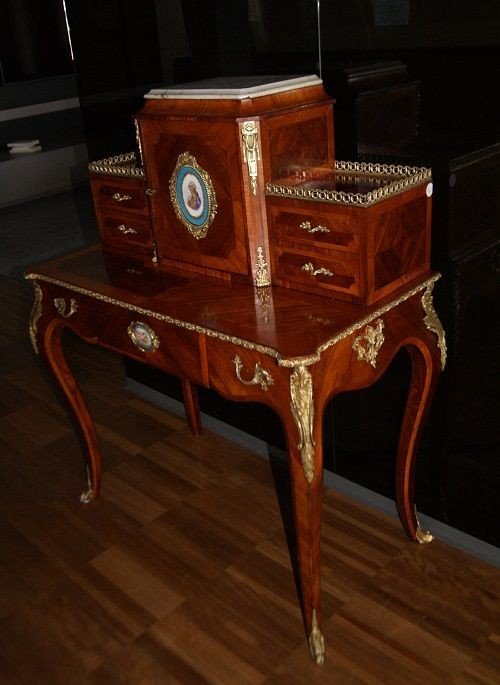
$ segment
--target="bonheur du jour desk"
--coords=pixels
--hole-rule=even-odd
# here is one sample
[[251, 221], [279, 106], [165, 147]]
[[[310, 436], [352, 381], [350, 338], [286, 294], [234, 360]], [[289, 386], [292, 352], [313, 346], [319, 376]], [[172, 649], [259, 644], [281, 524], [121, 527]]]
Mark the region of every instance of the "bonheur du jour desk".
[[372, 306], [362, 306], [279, 287], [258, 288], [221, 281], [179, 271], [159, 271], [116, 255], [110, 256], [97, 246], [36, 267], [26, 275], [34, 283], [35, 297], [30, 326], [31, 339], [36, 352], [44, 359], [74, 412], [86, 446], [88, 484], [81, 498], [84, 503], [99, 496], [101, 460], [94, 424], [76, 382], [63, 356], [62, 332], [67, 327], [89, 343], [101, 345], [181, 378], [189, 424], [196, 435], [200, 430], [196, 385], [212, 388], [230, 400], [260, 402], [274, 409], [281, 418], [288, 448], [300, 575], [303, 617], [311, 655], [320, 665], [326, 653], [321, 628], [320, 580], [320, 535], [323, 461], [322, 448], [323, 415], [326, 404], [335, 394], [368, 386], [380, 378], [400, 348], [405, 347], [411, 356], [412, 376], [402, 425], [396, 463], [397, 505], [402, 524], [411, 541], [428, 542], [433, 537], [420, 529], [415, 510], [413, 479], [417, 441], [446, 353], [444, 334], [432, 304], [432, 290], [438, 275], [427, 274]]

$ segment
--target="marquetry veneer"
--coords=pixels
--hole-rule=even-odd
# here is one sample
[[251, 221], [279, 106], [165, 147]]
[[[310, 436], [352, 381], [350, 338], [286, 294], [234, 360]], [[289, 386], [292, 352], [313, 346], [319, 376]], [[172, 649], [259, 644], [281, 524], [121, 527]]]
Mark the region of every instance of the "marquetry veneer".
[[428, 170], [334, 161], [332, 102], [315, 76], [277, 82], [273, 79], [236, 89], [217, 82], [206, 91], [199, 86], [152, 91], [137, 121], [140, 161], [131, 154], [90, 164], [91, 182], [103, 245], [36, 268], [27, 276], [35, 282], [35, 301], [30, 328], [33, 345], [47, 363], [74, 412], [87, 450], [88, 485], [83, 502], [99, 496], [101, 461], [95, 428], [73, 375], [65, 362], [61, 342], [62, 330], [68, 328], [85, 340], [180, 377], [188, 421], [194, 435], [201, 431], [196, 386], [212, 388], [230, 400], [265, 403], [280, 416], [288, 447], [304, 622], [311, 653], [317, 663], [323, 663], [325, 648], [321, 630], [320, 567], [323, 419], [325, 407], [335, 394], [375, 384], [401, 348], [408, 349], [413, 368], [396, 461], [397, 504], [403, 527], [412, 541], [428, 542], [432, 537], [420, 530], [415, 510], [413, 477], [418, 436], [446, 355], [444, 333], [432, 305], [432, 288], [437, 277], [429, 271], [430, 177]]
[[[175, 267], [235, 282], [251, 282], [258, 286], [274, 284], [363, 304], [372, 304], [430, 269], [430, 221], [432, 186], [429, 169], [335, 161], [333, 141], [333, 104], [316, 76], [274, 81], [251, 87], [229, 88], [227, 80], [220, 80], [152, 91], [136, 119], [140, 161], [130, 154], [91, 164], [91, 181], [102, 241], [107, 249], [152, 257], [162, 268]], [[178, 179], [188, 171], [203, 196], [199, 212], [187, 205], [186, 187]]]
[[85, 340], [180, 377], [189, 425], [196, 435], [201, 430], [195, 386], [211, 388], [233, 401], [260, 402], [272, 408], [281, 419], [288, 449], [296, 533], [303, 616], [311, 654], [317, 663], [323, 663], [325, 648], [321, 627], [320, 537], [323, 465], [323, 417], [326, 405], [335, 394], [372, 385], [383, 375], [397, 353], [403, 346], [410, 354], [413, 370], [401, 431], [396, 464], [396, 487], [398, 512], [409, 539], [427, 543], [432, 537], [419, 529], [414, 500], [414, 468], [418, 439], [446, 353], [444, 334], [432, 304], [432, 291], [437, 275], [417, 279], [371, 306], [361, 306], [281, 287], [254, 288], [251, 284], [236, 284], [131, 258], [94, 247], [36, 267], [26, 275], [36, 286], [30, 329], [32, 344], [47, 364], [73, 411], [85, 445], [88, 483], [81, 501], [96, 499], [100, 491], [101, 458], [95, 427], [63, 352], [61, 335], [66, 327]]
[[137, 166], [134, 153], [128, 153], [90, 164], [90, 180], [96, 216], [101, 240], [104, 246], [111, 250], [130, 252], [152, 257], [156, 254], [150, 213], [143, 170]]
[[337, 162], [334, 169], [304, 169], [302, 175], [267, 184], [267, 204], [273, 280], [277, 285], [315, 292], [362, 304], [371, 304], [418, 276], [427, 273], [430, 267], [430, 237], [432, 185], [428, 169], [376, 164]]

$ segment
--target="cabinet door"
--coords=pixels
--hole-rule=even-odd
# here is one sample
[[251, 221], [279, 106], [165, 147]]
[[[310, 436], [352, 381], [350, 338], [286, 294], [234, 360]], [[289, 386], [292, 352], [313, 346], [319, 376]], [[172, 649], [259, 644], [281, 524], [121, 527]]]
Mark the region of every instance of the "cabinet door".
[[172, 261], [239, 274], [248, 274], [242, 182], [240, 168], [238, 131], [235, 124], [230, 122], [210, 122], [167, 119], [142, 119], [141, 128], [148, 185], [157, 192], [152, 196], [153, 219], [160, 261]]

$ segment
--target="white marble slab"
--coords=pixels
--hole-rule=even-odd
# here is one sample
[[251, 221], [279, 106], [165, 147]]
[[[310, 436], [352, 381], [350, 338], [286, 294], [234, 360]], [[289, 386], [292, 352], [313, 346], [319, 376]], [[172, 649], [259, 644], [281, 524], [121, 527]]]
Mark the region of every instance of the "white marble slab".
[[271, 76], [240, 76], [215, 78], [158, 89], [153, 89], [144, 96], [151, 99], [226, 99], [239, 100], [255, 98], [273, 94], [322, 84], [322, 80], [317, 75], [295, 76], [286, 77], [279, 75]]

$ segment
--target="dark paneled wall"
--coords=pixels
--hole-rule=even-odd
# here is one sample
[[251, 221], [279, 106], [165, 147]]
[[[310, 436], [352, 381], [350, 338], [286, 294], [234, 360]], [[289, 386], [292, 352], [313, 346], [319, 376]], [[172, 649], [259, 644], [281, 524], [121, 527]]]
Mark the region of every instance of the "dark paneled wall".
[[73, 68], [67, 34], [62, 0], [3, 0], [2, 5], [0, 25], [0, 84], [54, 76], [72, 72]]
[[138, 3], [131, 0], [66, 0], [75, 58], [76, 73], [90, 160], [132, 149], [136, 142], [131, 117], [142, 107], [143, 95], [155, 84], [162, 81], [162, 73], [155, 6], [153, 0], [142, 0]]

